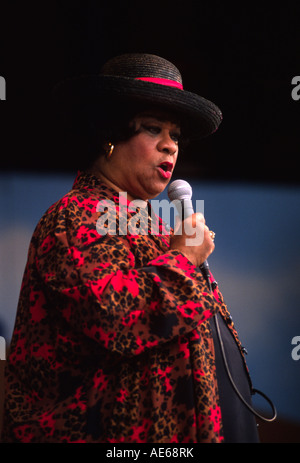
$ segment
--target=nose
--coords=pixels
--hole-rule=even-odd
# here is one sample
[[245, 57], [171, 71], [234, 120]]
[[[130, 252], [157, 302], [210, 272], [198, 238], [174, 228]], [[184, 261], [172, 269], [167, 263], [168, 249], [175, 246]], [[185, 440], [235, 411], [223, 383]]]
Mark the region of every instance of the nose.
[[178, 149], [178, 142], [173, 139], [170, 134], [169, 131], [163, 131], [161, 135], [161, 137], [158, 143], [157, 148], [160, 152], [163, 152], [167, 154], [173, 155], [177, 153]]

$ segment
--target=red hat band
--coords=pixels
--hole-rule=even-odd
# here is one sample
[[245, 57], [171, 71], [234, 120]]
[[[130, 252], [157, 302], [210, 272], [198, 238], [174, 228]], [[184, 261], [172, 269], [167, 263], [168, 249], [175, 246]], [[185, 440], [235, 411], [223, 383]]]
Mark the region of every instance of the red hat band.
[[134, 79], [136, 80], [140, 80], [154, 83], [166, 86], [173, 87], [183, 90], [183, 85], [180, 83], [176, 81], [167, 79], [151, 77], [138, 77]]

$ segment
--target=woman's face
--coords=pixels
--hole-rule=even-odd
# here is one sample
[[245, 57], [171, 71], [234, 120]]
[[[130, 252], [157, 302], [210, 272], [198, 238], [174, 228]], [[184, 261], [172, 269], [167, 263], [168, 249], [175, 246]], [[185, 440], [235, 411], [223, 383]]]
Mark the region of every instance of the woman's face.
[[135, 129], [135, 133], [129, 140], [117, 143], [109, 159], [105, 158], [100, 158], [100, 163], [99, 167], [103, 176], [119, 191], [126, 191], [129, 200], [136, 199], [142, 199], [147, 200], [155, 197], [162, 192], [170, 181], [178, 156], [178, 142], [180, 135], [180, 128], [178, 124], [174, 122], [169, 122], [171, 118], [161, 113], [148, 113], [144, 112], [136, 116], [131, 123]]

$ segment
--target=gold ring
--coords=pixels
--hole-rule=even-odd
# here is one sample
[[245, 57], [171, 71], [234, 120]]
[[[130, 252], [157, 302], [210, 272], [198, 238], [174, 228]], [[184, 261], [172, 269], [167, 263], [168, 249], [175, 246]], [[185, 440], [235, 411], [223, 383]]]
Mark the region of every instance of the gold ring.
[[213, 242], [215, 238], [215, 231], [214, 233], [211, 229], [209, 232], [210, 234], [210, 236], [211, 238]]

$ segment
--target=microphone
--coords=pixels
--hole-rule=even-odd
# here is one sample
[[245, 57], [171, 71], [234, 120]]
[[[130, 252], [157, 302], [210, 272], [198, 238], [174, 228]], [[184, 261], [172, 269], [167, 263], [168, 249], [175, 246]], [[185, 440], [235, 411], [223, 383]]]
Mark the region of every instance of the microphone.
[[[192, 188], [190, 184], [184, 180], [179, 179], [174, 181], [169, 185], [168, 190], [168, 196], [170, 200], [175, 202], [175, 205], [180, 215], [181, 213], [181, 221], [193, 214], [194, 212], [192, 201]], [[209, 265], [206, 259], [200, 266], [200, 270], [208, 285], [210, 290], [212, 290], [210, 280]]]

